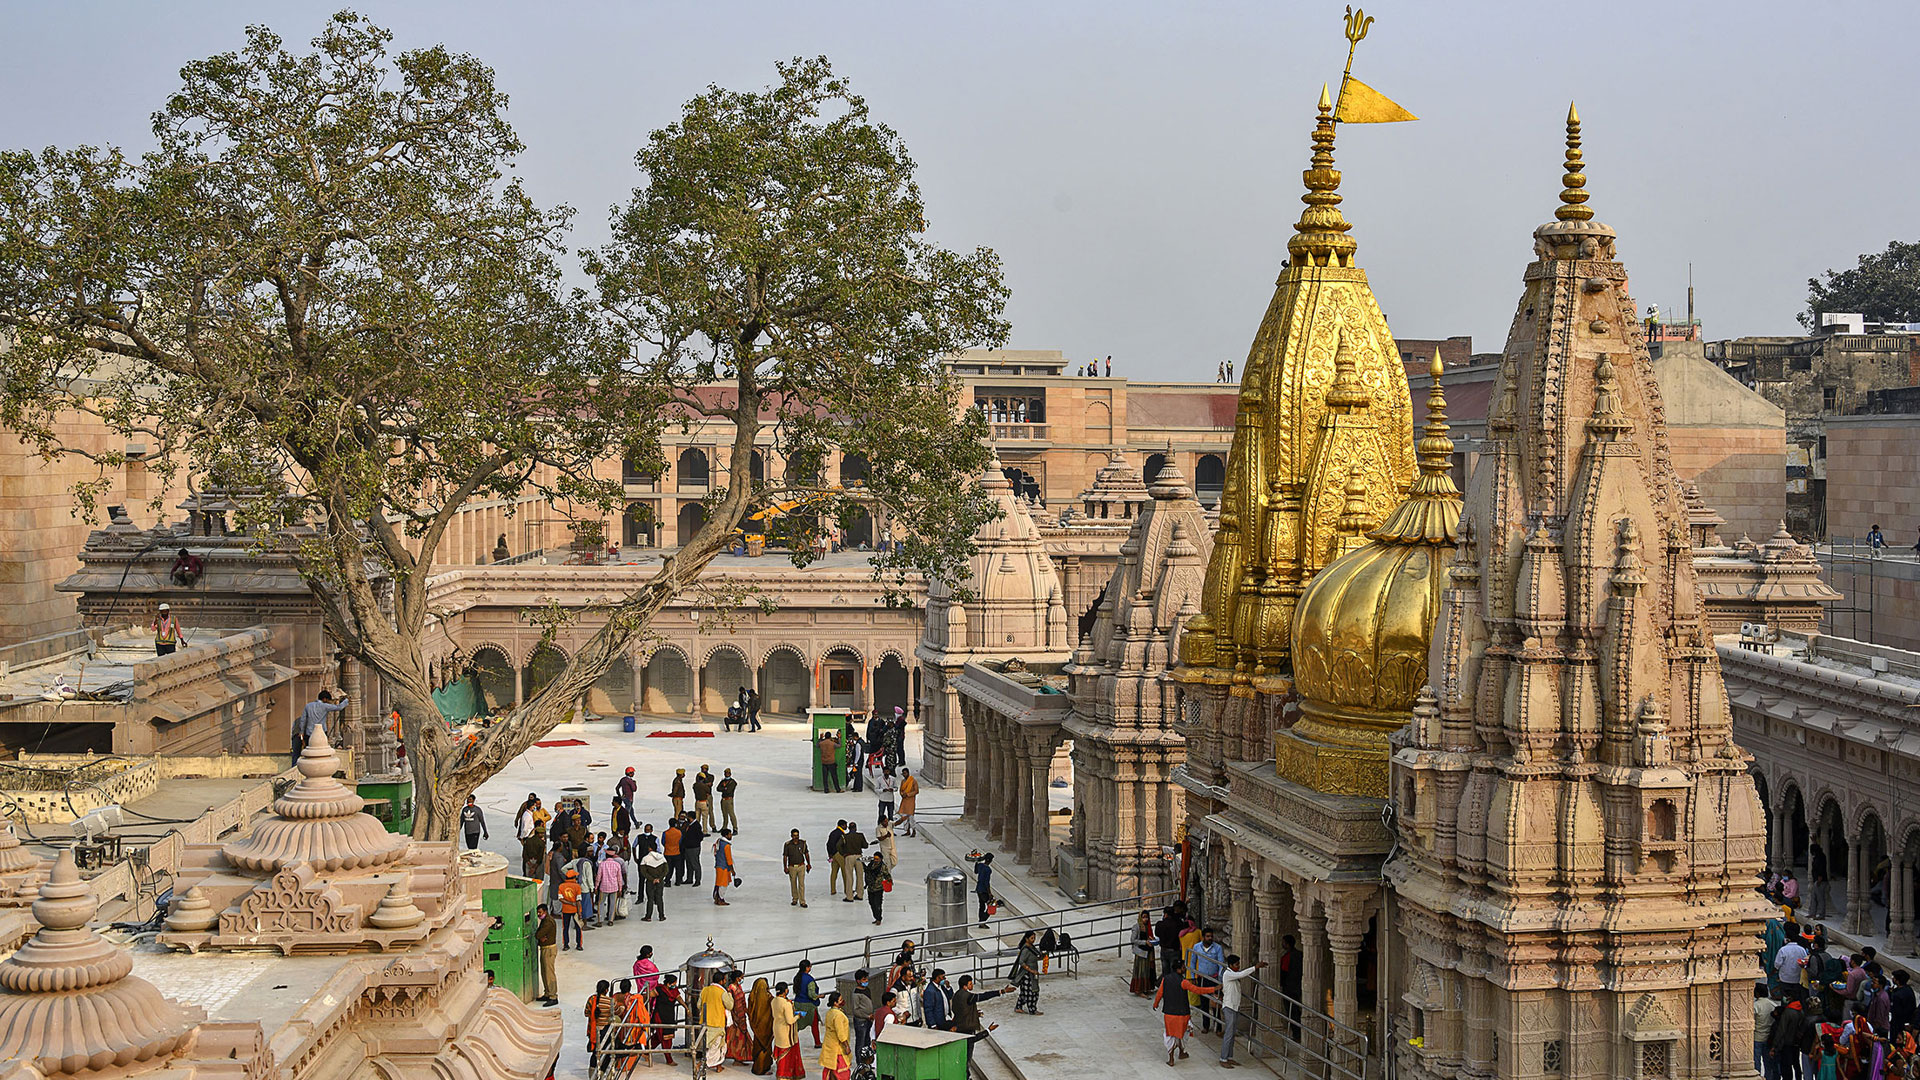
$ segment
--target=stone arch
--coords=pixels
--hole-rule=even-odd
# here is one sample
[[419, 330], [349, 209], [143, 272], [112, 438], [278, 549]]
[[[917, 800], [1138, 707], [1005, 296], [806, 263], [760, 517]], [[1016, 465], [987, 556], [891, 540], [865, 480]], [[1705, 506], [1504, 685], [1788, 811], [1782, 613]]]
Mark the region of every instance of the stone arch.
[[540, 642], [530, 650], [523, 668], [523, 691], [525, 699], [530, 700], [546, 688], [567, 666], [569, 654], [554, 642]]
[[804, 716], [811, 699], [811, 665], [804, 651], [796, 645], [782, 643], [768, 648], [757, 666], [757, 676], [762, 715]]
[[570, 659], [570, 652], [555, 641], [542, 641], [536, 640], [527, 646], [521, 661], [523, 665], [531, 662], [536, 654], [546, 650], [550, 650], [559, 654], [562, 660]]
[[1086, 415], [1086, 428], [1089, 441], [1098, 442], [1106, 442], [1111, 440], [1113, 423], [1111, 406], [1105, 401], [1097, 400], [1088, 403]]
[[483, 712], [494, 713], [512, 709], [519, 701], [517, 671], [504, 647], [488, 642], [476, 647], [470, 655], [467, 668], [474, 678], [478, 704]]
[[1864, 800], [1852, 811], [1848, 829], [1849, 837], [1865, 837], [1870, 826], [1877, 831], [1883, 843], [1889, 834], [1880, 811], [1871, 800]]
[[752, 685], [753, 681], [746, 654], [740, 646], [731, 642], [721, 642], [708, 649], [700, 664], [700, 710], [713, 715], [724, 715], [729, 705], [736, 700], [740, 688]]
[[879, 650], [878, 662], [883, 663], [890, 657], [898, 661], [904, 666], [909, 665], [909, 658], [902, 650], [892, 646], [885, 646]]
[[1165, 453], [1156, 452], [1147, 457], [1142, 469], [1142, 476], [1145, 483], [1149, 485], [1153, 484], [1160, 471], [1165, 468], [1169, 461], [1169, 456]]
[[637, 672], [629, 656], [623, 655], [615, 658], [606, 671], [591, 684], [585, 697], [587, 711], [596, 715], [607, 716], [623, 714], [637, 710]]
[[678, 487], [708, 487], [711, 482], [711, 468], [707, 453], [696, 447], [687, 447], [677, 457], [675, 470]]
[[639, 675], [638, 708], [650, 713], [682, 715], [692, 712], [695, 704], [694, 670], [686, 651], [676, 644], [661, 643], [649, 650]]
[[1900, 842], [1891, 849], [1900, 853], [1907, 861], [1920, 862], [1920, 820], [1908, 819], [1896, 829], [1895, 834], [1900, 837]]
[[1226, 476], [1226, 466], [1224, 456], [1217, 453], [1207, 453], [1199, 456], [1196, 460], [1194, 472], [1194, 491], [1197, 501], [1210, 506], [1218, 503], [1223, 495]]
[[775, 654], [784, 651], [792, 653], [804, 665], [811, 664], [803, 647], [787, 642], [780, 642], [762, 649], [758, 662], [759, 666], [763, 666], [772, 660]]
[[850, 652], [862, 665], [867, 662], [865, 651], [858, 646], [844, 640], [838, 640], [829, 643], [822, 650], [820, 655], [822, 659], [835, 652]]
[[690, 541], [694, 535], [708, 520], [707, 507], [701, 502], [689, 500], [682, 502], [676, 516], [676, 537], [678, 545], [684, 545]]
[[884, 715], [891, 716], [895, 708], [911, 711], [912, 689], [909, 667], [903, 655], [896, 649], [889, 648], [882, 651], [879, 662], [874, 666], [872, 692], [873, 708]]
[[817, 666], [820, 673], [820, 692], [827, 707], [859, 709], [867, 708], [870, 700], [870, 688], [867, 684], [867, 663], [864, 653], [856, 646], [843, 642], [837, 642], [822, 649]]

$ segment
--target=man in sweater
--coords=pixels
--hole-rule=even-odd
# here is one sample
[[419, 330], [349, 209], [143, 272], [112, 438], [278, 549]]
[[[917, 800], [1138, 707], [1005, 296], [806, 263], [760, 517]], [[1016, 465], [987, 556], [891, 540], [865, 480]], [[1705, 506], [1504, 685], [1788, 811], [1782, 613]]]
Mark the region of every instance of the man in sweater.
[[1248, 968], [1242, 968], [1237, 953], [1226, 956], [1224, 969], [1220, 973], [1221, 992], [1220, 996], [1223, 1024], [1220, 1065], [1226, 1068], [1238, 1067], [1233, 1057], [1236, 1038], [1244, 1021], [1241, 1009], [1243, 994], [1241, 981], [1254, 975], [1257, 970], [1266, 966], [1264, 960]]
[[979, 1003], [1015, 990], [1013, 983], [1000, 990], [975, 992], [973, 976], [960, 976], [957, 990], [952, 997], [952, 1021], [950, 1030], [971, 1035], [976, 1041], [998, 1026], [997, 1023], [983, 1027]]
[[469, 794], [460, 812], [460, 822], [468, 851], [476, 849], [479, 841], [484, 836], [489, 837], [483, 811], [477, 804], [476, 796]]

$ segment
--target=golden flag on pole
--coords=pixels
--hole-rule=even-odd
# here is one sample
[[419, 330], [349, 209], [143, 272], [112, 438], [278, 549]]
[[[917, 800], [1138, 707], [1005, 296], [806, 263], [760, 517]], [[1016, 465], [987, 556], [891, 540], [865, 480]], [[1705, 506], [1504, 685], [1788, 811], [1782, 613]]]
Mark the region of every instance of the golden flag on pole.
[[1345, 123], [1389, 123], [1418, 120], [1417, 116], [1362, 81], [1349, 75], [1344, 78], [1342, 87], [1334, 112], [1334, 120]]

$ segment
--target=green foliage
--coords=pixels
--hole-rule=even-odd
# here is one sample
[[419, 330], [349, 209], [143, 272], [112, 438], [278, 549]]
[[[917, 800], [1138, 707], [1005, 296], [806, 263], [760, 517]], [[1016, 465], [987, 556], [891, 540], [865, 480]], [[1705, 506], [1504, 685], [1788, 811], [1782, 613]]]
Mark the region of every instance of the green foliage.
[[[0, 421], [44, 454], [86, 452], [61, 441], [62, 419], [83, 412], [154, 450], [150, 467], [253, 496], [236, 525], [264, 533], [298, 519], [321, 525], [302, 566], [336, 644], [380, 674], [396, 697], [422, 801], [421, 834], [448, 836], [460, 798], [566, 716], [583, 690], [642, 637], [661, 606], [698, 589], [698, 576], [747, 512], [812, 490], [826, 519], [866, 511], [885, 518], [906, 542], [876, 563], [898, 583], [917, 570], [961, 577], [975, 528], [992, 512], [973, 481], [987, 462], [982, 418], [960, 410], [942, 355], [1003, 341], [1005, 290], [993, 252], [952, 253], [925, 240], [925, 212], [906, 150], [820, 58], [780, 65], [780, 84], [755, 94], [710, 88], [636, 155], [644, 183], [615, 215], [613, 243], [582, 256], [599, 292], [568, 289], [561, 280], [570, 210], [539, 206], [510, 175], [521, 146], [488, 66], [440, 47], [389, 53], [390, 33], [343, 12], [300, 54], [263, 26], [249, 28], [244, 49], [192, 63], [153, 121], [155, 149], [139, 155], [98, 147], [0, 152]], [[596, 464], [621, 460], [657, 473], [666, 429], [719, 428], [732, 484], [708, 499], [709, 521], [652, 579], [589, 613], [603, 622], [543, 692], [472, 745], [451, 746], [433, 706], [422, 654], [427, 571], [449, 524], [469, 500], [544, 496], [562, 515], [597, 524], [623, 504], [621, 478], [596, 475]], [[872, 470], [857, 491], [781, 480], [780, 461], [820, 462], [832, 446], [866, 457]], [[756, 438], [774, 440], [766, 484], [745, 484]], [[90, 513], [104, 482], [76, 492]]]
[[[895, 131], [873, 120], [865, 103], [820, 58], [780, 64], [781, 83], [759, 93], [712, 88], [686, 105], [679, 121], [655, 133], [635, 157], [645, 182], [612, 217], [612, 243], [585, 258], [608, 310], [623, 330], [644, 344], [631, 364], [640, 383], [674, 388], [675, 413], [685, 425], [772, 429], [776, 451], [755, 507], [825, 490], [827, 497], [774, 525], [804, 563], [808, 522], [849, 521], [862, 512], [894, 524], [907, 541], [876, 561], [899, 581], [911, 570], [958, 576], [970, 551], [970, 536], [989, 511], [974, 482], [988, 458], [983, 418], [956, 410], [956, 387], [941, 358], [963, 347], [1003, 343], [1005, 290], [993, 252], [954, 253], [931, 243], [913, 162]], [[831, 446], [864, 458], [871, 468], [859, 487], [837, 490], [818, 466]], [[716, 379], [732, 382], [731, 394], [706, 390]]]
[[1870, 322], [1920, 322], [1920, 242], [1908, 243], [1892, 240], [1884, 252], [1860, 255], [1856, 268], [1841, 271], [1827, 270], [1823, 278], [1810, 278], [1808, 282], [1808, 309], [1798, 317], [1803, 326], [1816, 330], [1820, 313], [1862, 313]]

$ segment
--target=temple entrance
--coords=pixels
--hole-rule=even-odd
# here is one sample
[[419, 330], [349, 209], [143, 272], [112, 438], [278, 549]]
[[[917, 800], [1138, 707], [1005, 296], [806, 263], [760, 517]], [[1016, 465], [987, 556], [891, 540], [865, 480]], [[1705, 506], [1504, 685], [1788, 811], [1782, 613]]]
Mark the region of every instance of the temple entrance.
[[729, 705], [737, 699], [741, 690], [751, 684], [745, 656], [732, 646], [721, 646], [710, 655], [701, 673], [702, 693], [701, 710], [710, 715], [724, 715]]
[[898, 656], [889, 653], [875, 671], [873, 680], [875, 709], [883, 715], [891, 716], [894, 708], [908, 709], [910, 682], [908, 672]]
[[479, 696], [479, 707], [485, 714], [494, 715], [511, 711], [518, 701], [516, 675], [505, 654], [494, 647], [486, 646], [475, 651], [469, 665]]

